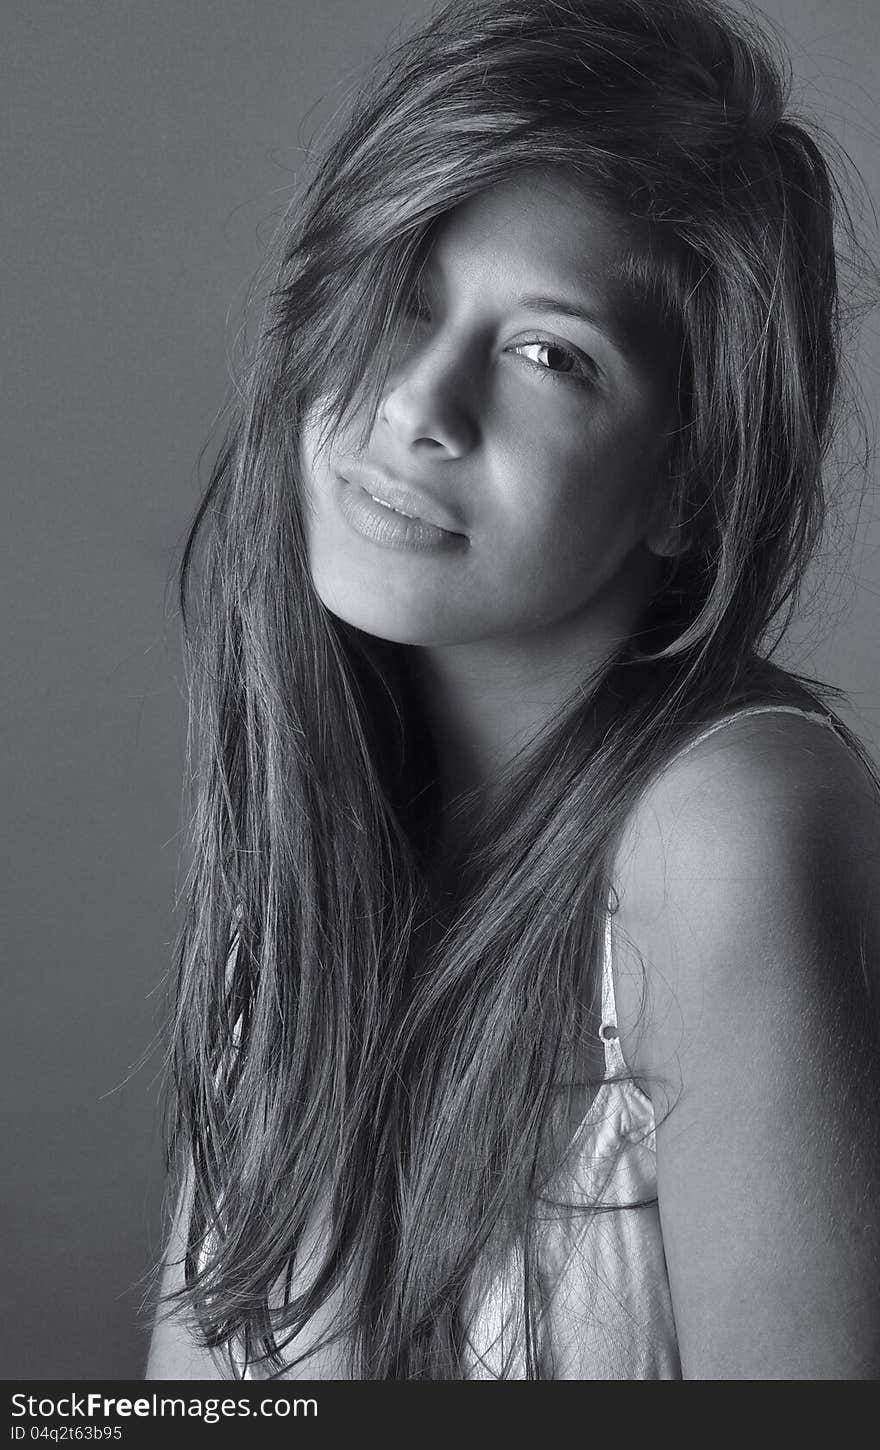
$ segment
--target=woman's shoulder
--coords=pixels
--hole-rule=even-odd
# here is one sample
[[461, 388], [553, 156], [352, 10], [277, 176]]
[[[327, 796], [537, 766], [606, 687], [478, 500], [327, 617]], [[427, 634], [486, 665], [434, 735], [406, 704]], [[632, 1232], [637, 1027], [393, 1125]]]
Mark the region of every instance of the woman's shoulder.
[[658, 874], [666, 878], [673, 867], [685, 868], [688, 875], [715, 858], [767, 866], [800, 857], [819, 832], [828, 845], [827, 830], [835, 828], [834, 842], [841, 846], [877, 830], [880, 805], [880, 780], [865, 751], [835, 715], [823, 710], [771, 703], [748, 706], [721, 717], [688, 735], [654, 776], [630, 813], [615, 860], [616, 875], [632, 894]]
[[786, 705], [748, 707], [698, 730], [656, 775], [632, 811], [615, 859], [615, 888], [618, 904], [613, 924], [615, 976], [624, 1045], [642, 1068], [657, 1069], [707, 1037], [707, 1013], [716, 1013], [733, 1029], [754, 1014], [801, 1010], [818, 1024], [830, 998], [857, 969], [876, 975], [877, 957], [862, 964], [864, 950], [880, 954], [880, 789], [871, 770], [835, 717]]
[[705, 733], [661, 770], [634, 812], [618, 857], [619, 908], [612, 920], [613, 962], [624, 1057], [655, 1103], [658, 1196], [666, 1257], [685, 1374], [689, 1377], [874, 1378], [880, 1365], [877, 1264], [880, 1254], [880, 1053], [876, 984], [880, 955], [880, 804], [871, 773], [837, 731], [797, 713], [747, 713]]

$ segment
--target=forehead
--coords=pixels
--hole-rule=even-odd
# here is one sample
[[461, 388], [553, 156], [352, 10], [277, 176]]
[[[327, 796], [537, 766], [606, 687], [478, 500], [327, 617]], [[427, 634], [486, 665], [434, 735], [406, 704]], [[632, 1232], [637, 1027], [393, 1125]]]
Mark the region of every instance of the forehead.
[[435, 236], [431, 260], [453, 287], [471, 288], [480, 299], [505, 301], [526, 294], [550, 295], [586, 304], [603, 316], [636, 347], [655, 334], [668, 331], [644, 290], [632, 280], [641, 269], [632, 263], [649, 252], [645, 226], [615, 212], [590, 189], [588, 183], [561, 170], [535, 166], [474, 196], [445, 218]]

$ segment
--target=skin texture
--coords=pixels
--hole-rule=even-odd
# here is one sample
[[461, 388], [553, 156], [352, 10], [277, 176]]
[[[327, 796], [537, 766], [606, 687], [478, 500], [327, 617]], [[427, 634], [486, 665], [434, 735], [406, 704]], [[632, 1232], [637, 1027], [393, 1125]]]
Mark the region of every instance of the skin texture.
[[[314, 425], [306, 428], [302, 451], [311, 497], [310, 557], [314, 582], [325, 604], [350, 622], [382, 637], [422, 645], [480, 643], [551, 631], [577, 617], [592, 634], [611, 612], [616, 581], [629, 600], [651, 566], [643, 544], [662, 498], [662, 461], [673, 417], [666, 339], [620, 284], [608, 281], [626, 238], [620, 224], [561, 174], [510, 181], [472, 199], [445, 221], [433, 249], [409, 337], [404, 337], [363, 459], [430, 492], [452, 510], [468, 540], [456, 551], [428, 555], [388, 551], [354, 533], [339, 514], [337, 472], [358, 456], [357, 439], [364, 420], [352, 419], [328, 456], [320, 456]], [[595, 314], [594, 324], [521, 299], [559, 297]]]

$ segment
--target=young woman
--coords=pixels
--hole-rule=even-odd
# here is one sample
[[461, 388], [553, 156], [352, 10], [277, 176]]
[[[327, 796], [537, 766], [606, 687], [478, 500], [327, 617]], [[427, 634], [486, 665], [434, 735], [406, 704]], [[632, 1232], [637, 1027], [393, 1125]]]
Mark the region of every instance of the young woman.
[[173, 1031], [175, 1214], [148, 1374], [159, 1377], [451, 1378], [870, 1377], [880, 1373], [879, 796], [866, 758], [817, 693], [769, 659], [822, 523], [822, 471], [836, 403], [839, 322], [833, 235], [837, 195], [817, 141], [786, 113], [784, 65], [759, 27], [707, 0], [481, 0], [448, 8], [400, 49], [360, 102], [291, 220], [256, 351], [184, 559], [184, 591], [198, 677], [198, 798]]

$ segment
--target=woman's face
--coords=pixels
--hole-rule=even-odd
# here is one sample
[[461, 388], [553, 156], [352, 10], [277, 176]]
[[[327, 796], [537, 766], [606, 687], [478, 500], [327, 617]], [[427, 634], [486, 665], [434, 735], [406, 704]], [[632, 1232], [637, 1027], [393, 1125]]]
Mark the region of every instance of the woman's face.
[[518, 639], [572, 621], [599, 628], [609, 607], [620, 611], [621, 591], [634, 597], [656, 568], [645, 539], [662, 521], [665, 492], [663, 459], [674, 423], [675, 349], [657, 322], [637, 304], [621, 277], [620, 261], [633, 244], [622, 223], [592, 201], [582, 187], [561, 175], [529, 172], [479, 195], [448, 216], [438, 233], [367, 443], [360, 448], [364, 418], [350, 418], [328, 448], [320, 446], [318, 413], [306, 418], [302, 446], [309, 558], [315, 589], [328, 609], [359, 629], [392, 641], [423, 645]]

